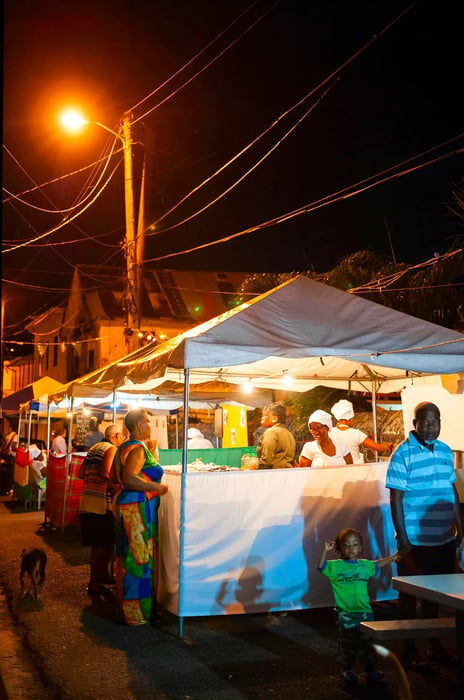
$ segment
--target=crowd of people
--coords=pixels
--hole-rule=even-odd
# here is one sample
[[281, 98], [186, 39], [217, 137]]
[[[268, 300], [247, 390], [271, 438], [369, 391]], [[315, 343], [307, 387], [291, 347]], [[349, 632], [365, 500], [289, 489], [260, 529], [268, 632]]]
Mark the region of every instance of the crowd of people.
[[[284, 402], [276, 402], [263, 407], [261, 424], [265, 429], [258, 440], [257, 451], [260, 469], [303, 467], [321, 468], [365, 463], [361, 447], [373, 450], [377, 452], [390, 455], [394, 444], [390, 442], [377, 443], [360, 430], [353, 427], [355, 415], [353, 405], [350, 401], [343, 399], [334, 404], [331, 409], [332, 415], [324, 410], [318, 409], [308, 417], [308, 427], [313, 439], [304, 444], [298, 459], [296, 459], [296, 443], [293, 435], [286, 425], [286, 407]], [[334, 427], [332, 416], [337, 420]]]
[[[355, 663], [363, 662], [367, 683], [381, 683], [384, 679], [375, 667], [372, 647], [360, 634], [360, 622], [374, 619], [367, 588], [368, 581], [382, 568], [396, 561], [399, 575], [454, 573], [456, 560], [462, 553], [462, 525], [452, 449], [438, 439], [441, 428], [440, 412], [436, 404], [425, 402], [417, 405], [414, 412], [413, 429], [390, 456], [386, 476], [386, 486], [390, 491], [391, 515], [397, 538], [397, 551], [376, 561], [362, 559], [363, 537], [357, 529], [345, 528], [324, 544], [316, 568], [328, 579], [333, 590], [339, 637], [339, 659], [343, 678], [348, 684], [357, 682]], [[124, 429], [116, 423], [110, 424], [89, 449], [80, 470], [83, 486], [80, 508], [81, 544], [90, 547], [90, 575], [87, 591], [90, 596], [115, 595], [120, 622], [133, 626], [153, 624], [156, 616], [156, 593], [158, 570], [158, 511], [161, 499], [169, 490], [162, 482], [164, 472], [159, 460], [157, 442], [151, 439], [150, 414], [144, 409], [135, 409], [125, 414]], [[261, 422], [264, 429], [257, 448], [259, 469], [306, 467], [314, 469], [363, 463], [359, 449], [363, 445], [383, 453], [392, 453], [393, 444], [386, 442], [377, 443], [353, 426], [354, 411], [351, 402], [342, 399], [331, 408], [337, 425], [327, 411], [317, 410], [308, 417], [308, 427], [314, 439], [304, 444], [299, 460], [295, 461], [295, 438], [287, 426], [285, 404], [277, 401], [263, 408]], [[447, 655], [437, 639], [429, 639], [425, 658], [420, 654], [413, 640], [406, 640], [402, 661], [407, 668], [428, 672]], [[398, 600], [398, 613], [401, 618], [415, 618], [416, 599], [400, 592]], [[426, 618], [438, 617], [437, 605], [423, 600], [422, 611]], [[11, 450], [15, 449], [17, 436], [13, 431], [6, 442]], [[190, 430], [189, 439], [200, 439]]]

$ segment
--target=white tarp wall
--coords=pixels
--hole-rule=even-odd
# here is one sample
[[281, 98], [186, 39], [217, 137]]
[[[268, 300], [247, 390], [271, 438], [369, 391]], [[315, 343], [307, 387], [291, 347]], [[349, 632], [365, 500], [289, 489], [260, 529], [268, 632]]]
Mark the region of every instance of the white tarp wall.
[[[385, 488], [386, 463], [325, 469], [298, 469], [188, 473], [185, 477], [185, 544], [183, 561], [179, 563], [179, 523], [181, 474], [166, 474], [163, 480], [169, 487], [169, 493], [161, 500], [160, 521], [160, 546], [161, 554], [159, 600], [164, 607], [181, 617], [291, 610], [334, 605], [328, 580], [317, 571], [318, 558], [325, 539], [331, 539], [344, 527], [357, 527], [364, 535], [364, 556], [375, 559], [393, 553], [396, 549], [389, 503], [389, 490]], [[397, 598], [390, 585], [393, 566], [382, 570], [378, 578], [372, 581], [370, 591], [373, 599], [382, 600]], [[183, 579], [182, 598], [179, 602], [179, 576]]]

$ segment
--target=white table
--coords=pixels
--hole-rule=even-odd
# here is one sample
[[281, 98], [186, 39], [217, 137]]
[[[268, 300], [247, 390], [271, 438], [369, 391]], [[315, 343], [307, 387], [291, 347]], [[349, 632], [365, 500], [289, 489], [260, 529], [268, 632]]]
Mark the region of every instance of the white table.
[[412, 595], [420, 599], [426, 599], [441, 605], [454, 609], [456, 620], [456, 641], [458, 661], [458, 681], [460, 697], [464, 697], [464, 573], [450, 574], [406, 576], [392, 577], [392, 587], [400, 592]]

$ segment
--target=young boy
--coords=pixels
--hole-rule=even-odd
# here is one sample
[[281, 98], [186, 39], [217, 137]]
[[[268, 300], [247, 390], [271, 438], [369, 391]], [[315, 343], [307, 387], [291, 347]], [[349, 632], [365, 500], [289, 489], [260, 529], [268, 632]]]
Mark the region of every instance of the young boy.
[[[369, 640], [362, 638], [360, 631], [360, 622], [374, 620], [368, 592], [368, 580], [376, 575], [378, 570], [399, 559], [398, 553], [375, 561], [360, 558], [363, 541], [360, 532], [349, 527], [340, 531], [334, 540], [327, 540], [318, 560], [318, 570], [329, 579], [334, 594], [339, 632], [338, 645], [338, 659], [342, 667], [342, 678], [349, 683], [356, 683], [358, 679], [352, 668], [358, 656], [363, 662], [365, 667], [366, 683], [384, 683], [384, 675], [375, 669], [375, 653]], [[341, 559], [327, 561], [327, 553], [333, 550], [339, 551]]]

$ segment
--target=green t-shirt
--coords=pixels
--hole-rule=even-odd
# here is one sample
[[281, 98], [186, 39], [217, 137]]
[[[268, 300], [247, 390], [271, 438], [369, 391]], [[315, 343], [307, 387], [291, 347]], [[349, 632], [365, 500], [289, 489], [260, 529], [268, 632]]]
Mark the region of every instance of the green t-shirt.
[[320, 570], [330, 581], [335, 600], [336, 609], [339, 611], [352, 612], [372, 612], [368, 591], [368, 580], [378, 573], [378, 567], [376, 562], [364, 559], [352, 560], [347, 560], [339, 559], [326, 561], [324, 565]]

